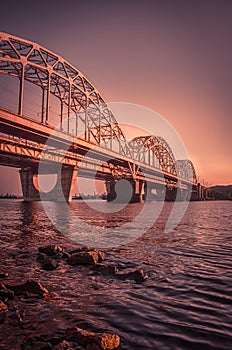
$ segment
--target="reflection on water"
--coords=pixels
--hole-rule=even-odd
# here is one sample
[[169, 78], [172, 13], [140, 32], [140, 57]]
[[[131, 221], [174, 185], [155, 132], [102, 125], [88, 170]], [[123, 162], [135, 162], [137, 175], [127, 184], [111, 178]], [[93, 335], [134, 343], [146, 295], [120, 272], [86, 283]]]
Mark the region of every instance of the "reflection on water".
[[[57, 293], [49, 300], [19, 299], [19, 310], [23, 320], [20, 325], [12, 313], [2, 326], [0, 349], [20, 349], [20, 344], [24, 338], [37, 334], [45, 337], [60, 333], [69, 326], [74, 325], [89, 329], [110, 330], [122, 336], [122, 349], [231, 349], [232, 317], [231, 313], [232, 291], [231, 257], [232, 243], [231, 202], [190, 202], [187, 212], [179, 225], [172, 232], [165, 232], [165, 225], [173, 203], [166, 203], [157, 221], [147, 232], [136, 239], [122, 246], [105, 249], [108, 262], [117, 265], [120, 269], [143, 267], [149, 277], [144, 284], [136, 284], [129, 280], [121, 281], [112, 276], [95, 275], [90, 268], [69, 266], [63, 261], [57, 270], [50, 272], [41, 270], [36, 258], [38, 246], [50, 243], [58, 243], [70, 250], [74, 245], [69, 234], [64, 236], [54, 227], [43, 210], [41, 202], [25, 203], [15, 200], [0, 200], [1, 234], [0, 271], [9, 271], [8, 283], [15, 283], [30, 278], [38, 278], [49, 291]], [[135, 219], [143, 205], [139, 203], [131, 204], [118, 212], [110, 213], [102, 213], [90, 208], [81, 200], [71, 204], [72, 212], [82, 220], [90, 225], [95, 236], [104, 228], [113, 229], [127, 224]], [[79, 230], [86, 234], [83, 229], [74, 222], [72, 216], [64, 218], [62, 204], [48, 203], [52, 212], [56, 211], [56, 219], [67, 226], [67, 232]], [[95, 206], [106, 206], [105, 202], [96, 202]]]

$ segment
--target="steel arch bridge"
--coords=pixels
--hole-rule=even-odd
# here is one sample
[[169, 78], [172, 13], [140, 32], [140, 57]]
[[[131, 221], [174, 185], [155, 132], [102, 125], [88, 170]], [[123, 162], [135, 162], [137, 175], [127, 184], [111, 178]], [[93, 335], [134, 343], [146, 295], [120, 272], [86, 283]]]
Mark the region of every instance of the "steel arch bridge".
[[93, 140], [98, 144], [102, 143], [109, 147], [110, 142], [115, 139], [119, 145], [119, 151], [125, 155], [129, 152], [125, 137], [115, 118], [100, 93], [88, 80], [83, 74], [60, 56], [35, 43], [4, 33], [0, 33], [0, 73], [10, 75], [19, 78], [20, 82], [20, 93], [18, 109], [18, 114], [22, 116], [23, 108], [24, 86], [24, 81], [27, 81], [38, 86], [42, 89], [41, 114], [41, 122], [49, 123], [50, 94], [58, 98], [60, 102], [60, 128], [62, 128], [63, 120], [63, 109], [65, 104], [68, 109], [67, 124], [67, 132], [70, 133], [69, 124], [71, 111], [80, 119], [85, 126], [85, 136], [89, 141]]
[[154, 166], [175, 176], [177, 175], [175, 164], [175, 158], [171, 149], [167, 142], [161, 137], [157, 136], [140, 136], [133, 139], [129, 142], [129, 147], [131, 151], [133, 158], [144, 163]]
[[[133, 178], [142, 178], [138, 174], [142, 164], [152, 167], [157, 174], [164, 173], [166, 181], [177, 183], [179, 179], [189, 186], [195, 186], [197, 182], [195, 170], [191, 160], [176, 160], [169, 145], [162, 137], [153, 135], [136, 137], [128, 143], [122, 130], [106, 102], [99, 92], [81, 72], [63, 58], [38, 44], [6, 33], [0, 33], [0, 73], [19, 78], [19, 91], [17, 117], [26, 118], [23, 113], [24, 99], [24, 92], [25, 81], [41, 88], [41, 117], [40, 124], [47, 128], [47, 130], [54, 128], [51, 124], [50, 117], [51, 96], [56, 97], [60, 107], [59, 130], [64, 131], [63, 126], [66, 125], [66, 134], [71, 134], [70, 125], [71, 114], [75, 116], [76, 120], [75, 136], [79, 137], [78, 130], [80, 121], [85, 129], [83, 139], [89, 143], [97, 145], [109, 151], [115, 151], [114, 146], [117, 145], [118, 162], [108, 162], [111, 175], [117, 174], [117, 177], [131, 176]], [[103, 160], [104, 150], [99, 152]], [[64, 108], [67, 110], [67, 118], [65, 118]], [[28, 152], [24, 148], [23, 152]]]

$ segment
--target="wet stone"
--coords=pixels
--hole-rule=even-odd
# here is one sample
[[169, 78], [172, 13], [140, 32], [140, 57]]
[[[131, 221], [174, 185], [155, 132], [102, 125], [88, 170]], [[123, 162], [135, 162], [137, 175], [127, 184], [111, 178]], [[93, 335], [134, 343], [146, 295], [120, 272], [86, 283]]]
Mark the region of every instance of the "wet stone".
[[117, 267], [114, 265], [106, 265], [106, 266], [102, 264], [97, 264], [97, 265], [93, 267], [93, 271], [99, 272], [100, 274], [105, 275], [112, 275], [117, 273], [118, 271]]
[[100, 333], [90, 332], [77, 327], [73, 327], [75, 328], [71, 328], [67, 329], [66, 335], [66, 339], [69, 341], [74, 341], [90, 350], [98, 349], [109, 350], [117, 349], [119, 347], [120, 343], [120, 338], [119, 336], [115, 334], [105, 333]]
[[1, 284], [0, 287], [0, 298], [3, 302], [7, 302], [10, 298], [10, 300], [14, 299], [14, 292], [11, 290], [7, 288], [6, 287], [4, 284]]
[[41, 298], [48, 294], [48, 293], [47, 289], [43, 287], [39, 281], [31, 280], [29, 280], [24, 283], [20, 285], [10, 286], [12, 285], [6, 285], [7, 288], [14, 291], [15, 294], [22, 294], [28, 297], [34, 297]]
[[57, 260], [54, 259], [49, 257], [46, 257], [42, 262], [41, 260], [41, 265], [42, 269], [49, 271], [51, 271], [57, 268], [59, 264], [58, 264]]
[[51, 349], [56, 350], [84, 350], [85, 348], [81, 346], [79, 346], [74, 342], [68, 342], [65, 340], [64, 340], [58, 344], [52, 347], [54, 348]]
[[67, 252], [63, 252], [62, 257], [62, 259], [68, 259], [71, 255]]
[[8, 309], [7, 305], [0, 300], [0, 312], [4, 311], [3, 312], [9, 311], [8, 310]]
[[73, 255], [71, 254], [86, 252], [96, 252], [98, 255], [98, 261], [99, 263], [105, 260], [105, 253], [94, 248], [88, 247], [80, 247], [82, 248], [77, 248], [69, 252], [68, 254]]
[[99, 252], [91, 251], [82, 251], [77, 253], [76, 253], [69, 255], [71, 256], [67, 259], [67, 263], [71, 265], [93, 265], [97, 264], [99, 260], [98, 253]]
[[41, 253], [45, 254], [49, 256], [57, 256], [61, 255], [61, 254], [63, 250], [63, 248], [61, 246], [57, 245], [52, 245], [51, 243], [51, 245], [40, 247], [38, 249], [39, 253]]
[[6, 272], [0, 272], [0, 278], [7, 278], [8, 277], [8, 273]]
[[41, 340], [27, 340], [27, 341], [21, 344], [21, 350], [50, 350], [52, 349], [52, 345], [48, 342], [45, 342]]
[[145, 273], [143, 269], [139, 269], [137, 270], [122, 274], [118, 274], [119, 277], [124, 280], [128, 279], [133, 280], [137, 283], [141, 283], [145, 281], [148, 277], [146, 273]]

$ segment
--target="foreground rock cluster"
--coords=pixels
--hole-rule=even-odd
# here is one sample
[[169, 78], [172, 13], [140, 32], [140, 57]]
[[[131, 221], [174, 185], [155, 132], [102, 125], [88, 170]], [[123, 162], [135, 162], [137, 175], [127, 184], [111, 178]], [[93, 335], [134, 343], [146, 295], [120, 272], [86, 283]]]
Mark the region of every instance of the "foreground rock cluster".
[[90, 247], [84, 247], [78, 248], [68, 252], [65, 252], [61, 246], [55, 245], [49, 245], [44, 247], [39, 247], [38, 250], [37, 261], [41, 264], [41, 268], [45, 270], [53, 270], [57, 268], [61, 259], [66, 261], [68, 265], [76, 266], [81, 265], [88, 266], [97, 273], [104, 275], [114, 275], [114, 277], [123, 280], [132, 280], [138, 283], [144, 282], [147, 278], [147, 276], [143, 270], [144, 269], [137, 269], [130, 271], [125, 272], [119, 271], [117, 266], [104, 263], [105, 259], [105, 253], [98, 250]]
[[20, 345], [22, 350], [76, 350], [80, 349], [93, 350], [108, 350], [119, 349], [120, 343], [120, 337], [115, 334], [94, 332], [90, 332], [77, 327], [67, 329], [63, 338], [53, 338], [46, 341], [40, 338], [28, 339]]
[[[37, 261], [40, 266], [43, 270], [51, 271], [58, 268], [62, 260], [69, 265], [74, 266], [80, 265], [85, 266], [95, 274], [100, 274], [104, 276], [110, 275], [121, 280], [131, 280], [140, 283], [146, 281], [147, 277], [142, 268], [126, 272], [120, 271], [117, 266], [105, 263], [105, 254], [99, 250], [89, 247], [82, 247], [66, 252], [60, 245], [49, 245], [38, 248]], [[120, 339], [119, 335], [108, 333], [92, 332], [76, 327], [66, 329], [64, 336], [46, 340], [39, 337], [25, 339], [27, 340], [21, 344], [21, 350], [69, 350], [76, 349], [99, 350], [103, 349], [107, 350], [114, 349], [118, 349], [120, 345]], [[45, 298], [49, 296], [49, 291], [38, 281], [33, 279], [14, 285], [6, 283], [8, 275], [7, 273], [0, 273], [0, 282], [4, 279], [4, 283], [0, 283], [0, 322], [3, 323], [7, 317], [7, 314], [10, 308], [14, 307], [20, 325], [23, 321], [17, 309], [17, 298], [21, 296], [25, 298]]]

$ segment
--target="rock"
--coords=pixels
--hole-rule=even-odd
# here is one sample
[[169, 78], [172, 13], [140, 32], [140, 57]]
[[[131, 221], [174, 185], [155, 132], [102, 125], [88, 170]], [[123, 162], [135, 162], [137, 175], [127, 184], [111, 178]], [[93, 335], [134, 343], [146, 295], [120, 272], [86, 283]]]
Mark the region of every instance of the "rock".
[[63, 340], [63, 341], [56, 345], [51, 349], [56, 350], [80, 350], [85, 349], [81, 346], [78, 346], [76, 343], [72, 342], [68, 342], [65, 340]]
[[124, 280], [129, 279], [133, 280], [137, 283], [139, 283], [143, 282], [148, 278], [147, 273], [146, 275], [143, 269], [139, 269], [137, 270], [123, 274], [119, 274], [120, 278], [122, 278]]
[[76, 327], [72, 328], [68, 328], [66, 334], [66, 339], [69, 341], [74, 341], [90, 350], [98, 349], [109, 350], [116, 349], [119, 347], [120, 343], [120, 338], [119, 336], [115, 334], [105, 333], [100, 333], [90, 332]]
[[7, 305], [0, 300], [0, 312], [3, 312], [1, 311], [6, 312], [8, 311], [8, 309]]
[[52, 345], [48, 342], [47, 342], [40, 340], [32, 340], [28, 339], [25, 343], [21, 344], [21, 349], [24, 350], [52, 350]]
[[82, 252], [75, 253], [71, 255], [70, 256], [67, 260], [67, 263], [71, 265], [94, 265], [98, 263], [99, 259], [98, 252], [92, 251], [80, 251]]
[[7, 278], [8, 277], [8, 273], [7, 272], [3, 272], [1, 273], [0, 274], [0, 278]]
[[23, 294], [27, 296], [28, 297], [34, 297], [41, 298], [48, 294], [48, 293], [47, 289], [43, 287], [39, 281], [31, 280], [29, 280], [24, 283], [20, 285], [10, 286], [12, 285], [6, 285], [7, 288], [14, 291], [16, 295], [17, 294]]
[[94, 269], [94, 270], [102, 274], [103, 275], [110, 275], [115, 274], [118, 270], [116, 266], [114, 265], [109, 265], [105, 266], [102, 264], [98, 264], [92, 268]]
[[42, 269], [46, 270], [51, 271], [57, 268], [59, 264], [58, 264], [57, 260], [54, 259], [46, 256], [46, 257], [42, 262], [41, 260], [41, 265]]
[[94, 248], [88, 247], [80, 247], [82, 248], [77, 248], [69, 252], [68, 254], [72, 255], [72, 254], [84, 252], [96, 252], [98, 255], [98, 262], [101, 262], [105, 260], [105, 253], [98, 250]]
[[69, 250], [69, 254], [72, 254], [84, 251], [94, 250], [95, 249], [88, 246], [82, 246], [77, 248], [76, 248], [70, 251]]
[[49, 256], [56, 256], [61, 254], [63, 250], [63, 248], [61, 246], [57, 245], [52, 245], [52, 244], [47, 246], [41, 247], [38, 248], [39, 253], [43, 253]]
[[68, 259], [70, 256], [71, 255], [67, 252], [63, 252], [62, 257], [62, 259]]
[[47, 256], [48, 257], [45, 253], [40, 253], [40, 251], [37, 255], [36, 261], [42, 263], [45, 259], [46, 261]]
[[3, 284], [1, 284], [0, 287], [0, 299], [4, 302], [6, 302], [10, 299], [14, 299], [14, 292], [12, 290], [5, 288], [7, 287]]

